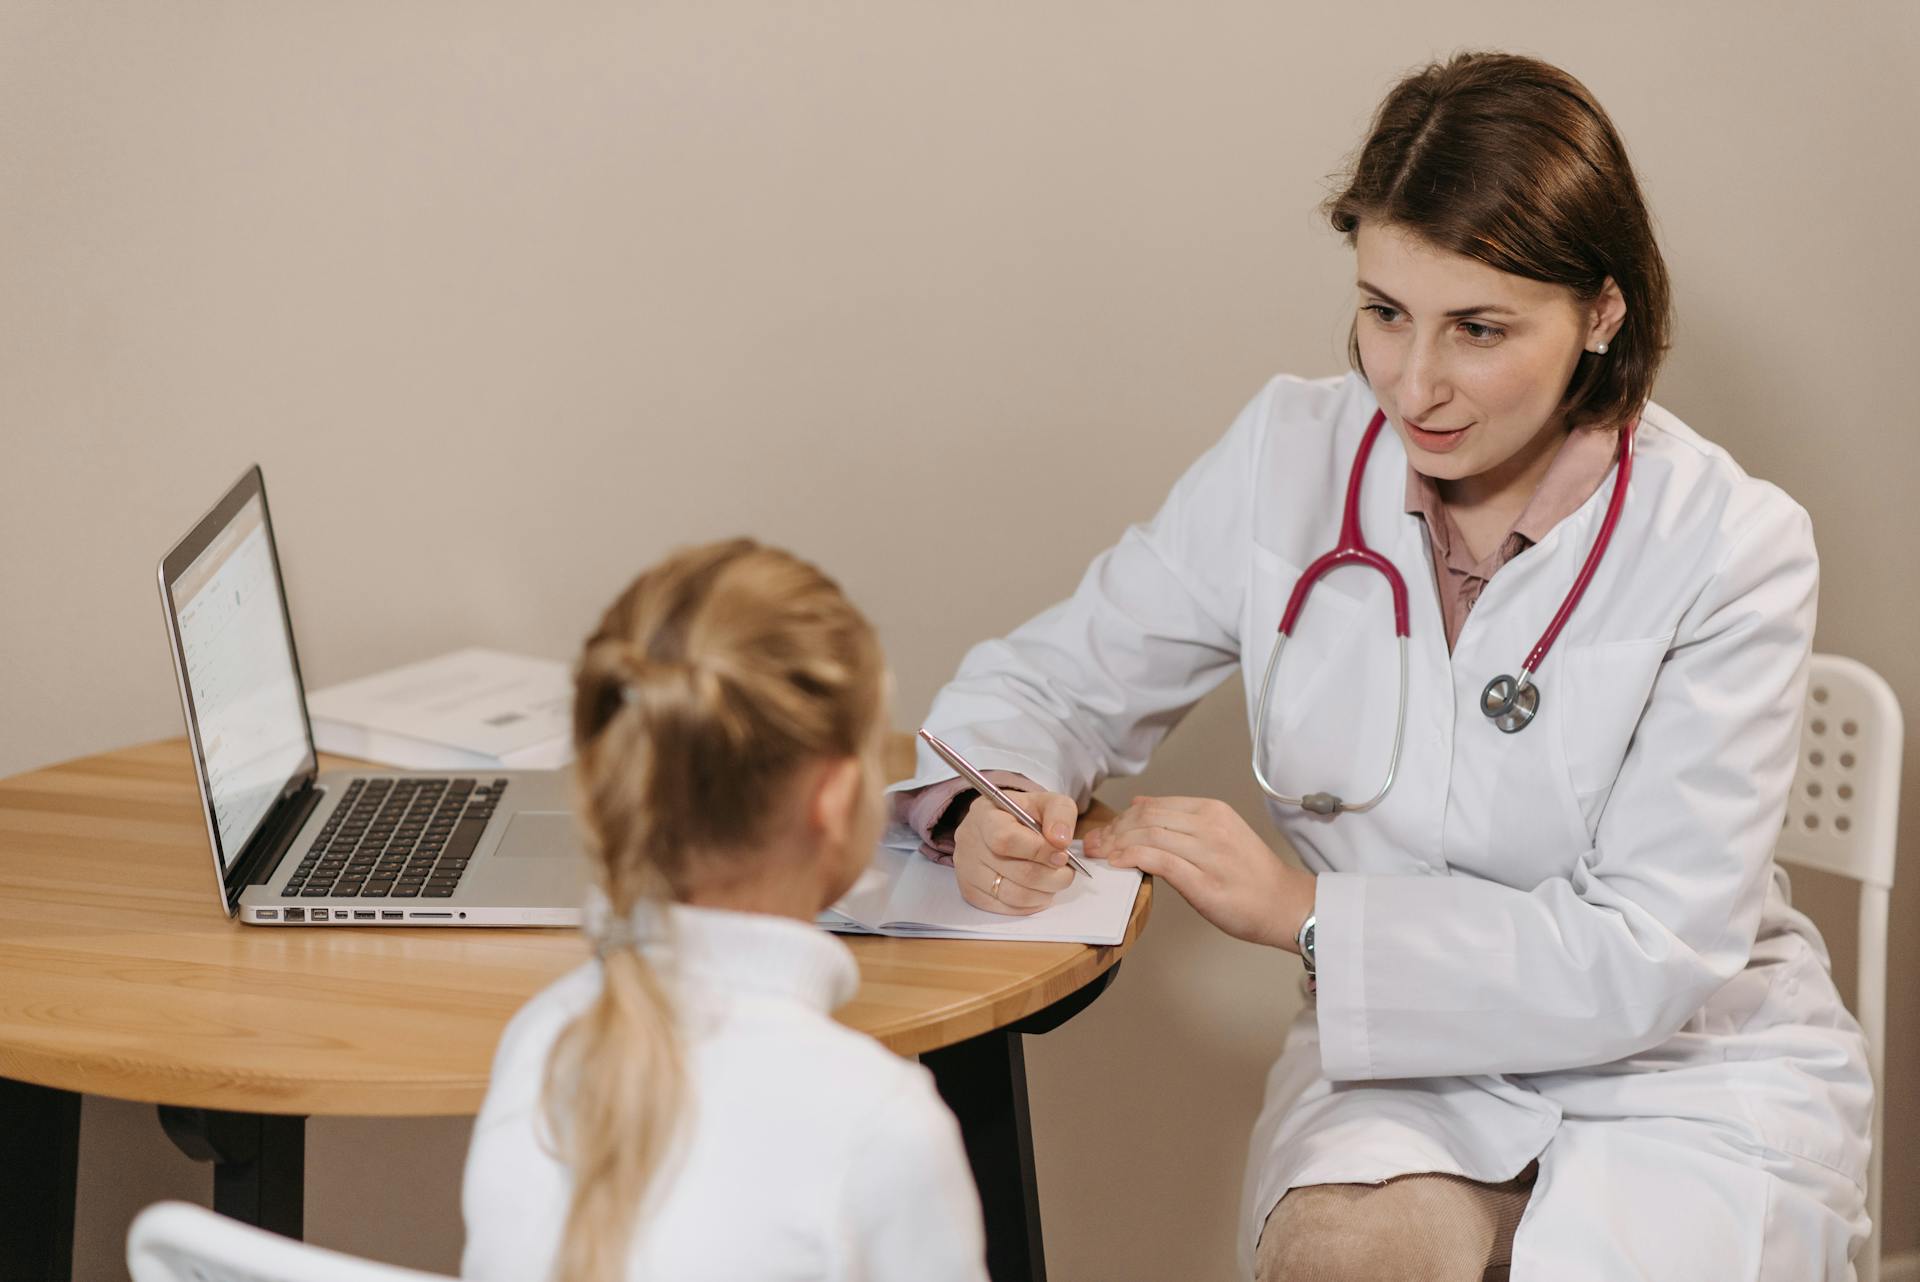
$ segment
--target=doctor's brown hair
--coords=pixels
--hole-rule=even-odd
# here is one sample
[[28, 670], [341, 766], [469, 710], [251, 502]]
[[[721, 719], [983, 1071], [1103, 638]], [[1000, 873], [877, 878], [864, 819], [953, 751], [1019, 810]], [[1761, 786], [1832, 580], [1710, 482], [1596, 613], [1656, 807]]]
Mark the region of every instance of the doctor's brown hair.
[[[1562, 403], [1568, 426], [1617, 427], [1634, 418], [1649, 399], [1671, 332], [1669, 281], [1645, 202], [1617, 130], [1591, 93], [1571, 75], [1538, 59], [1501, 53], [1462, 53], [1409, 74], [1386, 95], [1339, 191], [1324, 206], [1332, 225], [1352, 243], [1362, 222], [1390, 225], [1413, 232], [1428, 243], [1507, 273], [1566, 287], [1584, 304], [1598, 297], [1608, 277], [1616, 282], [1626, 302], [1626, 315], [1606, 354], [1582, 352]], [[1364, 377], [1356, 333], [1350, 335], [1350, 360]]]
[[[617, 922], [643, 903], [682, 899], [708, 875], [741, 869], [775, 835], [800, 767], [815, 760], [867, 756], [877, 750], [885, 677], [884, 657], [870, 624], [822, 572], [784, 552], [741, 539], [682, 550], [637, 578], [608, 609], [577, 662], [573, 712], [578, 807], [594, 872]], [[546, 1120], [573, 1183], [552, 1277], [559, 1282], [614, 1282], [625, 1277], [627, 1254], [653, 1179], [675, 1138], [685, 1097], [683, 1049], [669, 992], [637, 945], [602, 947], [603, 988], [594, 1004], [562, 1031], [543, 1087]]]

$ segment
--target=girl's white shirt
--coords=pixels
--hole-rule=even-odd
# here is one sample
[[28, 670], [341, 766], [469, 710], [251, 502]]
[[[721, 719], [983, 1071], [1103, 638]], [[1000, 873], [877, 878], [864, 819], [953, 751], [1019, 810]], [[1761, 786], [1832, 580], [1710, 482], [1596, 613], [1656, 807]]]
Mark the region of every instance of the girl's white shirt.
[[[641, 927], [642, 947], [674, 994], [684, 1039], [688, 1089], [682, 1129], [649, 1194], [629, 1254], [628, 1279], [861, 1282], [910, 1277], [936, 1282], [982, 1282], [987, 1277], [980, 1209], [955, 1120], [938, 1097], [929, 1072], [830, 1018], [858, 987], [858, 969], [846, 945], [810, 925], [773, 916], [674, 906], [665, 929]], [[538, 1282], [549, 1277], [571, 1196], [571, 1174], [556, 1156], [541, 1100], [549, 1057], [561, 1031], [599, 997], [601, 968], [590, 962], [558, 980], [523, 1007], [503, 1033], [466, 1166], [462, 1199], [467, 1237], [461, 1272], [467, 1278]]]

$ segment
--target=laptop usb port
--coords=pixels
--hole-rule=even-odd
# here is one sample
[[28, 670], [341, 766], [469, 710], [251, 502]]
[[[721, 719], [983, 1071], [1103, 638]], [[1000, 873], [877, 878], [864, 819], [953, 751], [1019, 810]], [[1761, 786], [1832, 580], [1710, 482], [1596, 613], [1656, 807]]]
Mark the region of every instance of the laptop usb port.
[[280, 910], [276, 908], [256, 910], [256, 920], [275, 920], [279, 918], [280, 914]]
[[380, 920], [403, 920], [405, 915], [403, 911], [399, 910], [380, 910]]
[[299, 907], [287, 907], [284, 912], [284, 920], [291, 922], [305, 921], [306, 909]]
[[371, 910], [355, 910], [353, 914], [354, 920], [375, 920], [375, 912]]

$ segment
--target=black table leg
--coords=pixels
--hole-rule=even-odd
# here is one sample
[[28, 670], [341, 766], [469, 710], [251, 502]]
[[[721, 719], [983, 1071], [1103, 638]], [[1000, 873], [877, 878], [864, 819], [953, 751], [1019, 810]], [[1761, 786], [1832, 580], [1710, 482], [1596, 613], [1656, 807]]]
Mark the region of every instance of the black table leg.
[[1050, 1032], [1084, 1009], [1110, 984], [1118, 969], [1118, 962], [1080, 990], [1017, 1023], [919, 1057], [933, 1074], [938, 1090], [960, 1123], [969, 1162], [981, 1198], [986, 1231], [988, 1272], [993, 1282], [1045, 1282], [1046, 1272], [1026, 1084], [1023, 1035]]
[[7, 1278], [31, 1282], [69, 1282], [71, 1277], [81, 1098], [80, 1094], [0, 1078], [0, 1263]]
[[231, 1218], [296, 1239], [303, 1235], [304, 1117], [239, 1113], [161, 1105], [158, 1110], [162, 1128], [186, 1156], [215, 1164], [213, 1210]]
[[920, 1057], [933, 1074], [938, 1090], [959, 1121], [969, 1161], [981, 1199], [986, 1228], [988, 1273], [993, 1282], [1044, 1282], [1046, 1273], [1029, 1117], [1022, 1034], [1010, 1028], [997, 1030]]

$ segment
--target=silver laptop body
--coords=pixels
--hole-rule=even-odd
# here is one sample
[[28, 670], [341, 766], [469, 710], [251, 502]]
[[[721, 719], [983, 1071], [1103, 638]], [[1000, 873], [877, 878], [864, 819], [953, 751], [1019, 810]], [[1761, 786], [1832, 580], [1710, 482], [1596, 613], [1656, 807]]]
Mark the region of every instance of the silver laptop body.
[[255, 465], [159, 563], [159, 585], [223, 908], [249, 925], [562, 926], [579, 924], [586, 868], [570, 811], [570, 783], [565, 771], [508, 771], [433, 774], [380, 770], [319, 772], [261, 469]]

